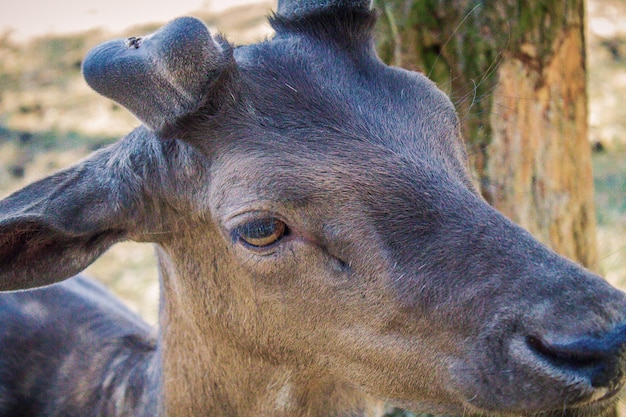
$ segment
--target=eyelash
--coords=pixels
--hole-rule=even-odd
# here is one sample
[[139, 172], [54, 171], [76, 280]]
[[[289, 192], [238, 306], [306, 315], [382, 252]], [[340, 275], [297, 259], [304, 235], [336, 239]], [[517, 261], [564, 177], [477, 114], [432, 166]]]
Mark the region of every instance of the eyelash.
[[260, 218], [249, 221], [237, 227], [232, 231], [231, 235], [234, 242], [239, 243], [253, 250], [262, 250], [270, 248], [280, 242], [289, 232], [289, 230], [284, 222], [273, 217]]

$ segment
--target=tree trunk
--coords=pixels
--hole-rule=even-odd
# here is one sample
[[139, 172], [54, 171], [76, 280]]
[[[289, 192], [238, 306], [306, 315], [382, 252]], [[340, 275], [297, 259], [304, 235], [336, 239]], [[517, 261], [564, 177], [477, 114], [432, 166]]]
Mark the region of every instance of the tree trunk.
[[381, 12], [379, 31], [379, 50], [383, 59], [392, 64], [424, 72], [449, 94], [459, 113], [474, 175], [482, 193], [488, 202], [558, 252], [596, 270], [595, 216], [590, 151], [587, 136], [587, 107], [584, 38], [584, 0], [543, 0], [529, 1], [505, 0], [486, 2], [471, 0], [377, 0], [377, 7]]

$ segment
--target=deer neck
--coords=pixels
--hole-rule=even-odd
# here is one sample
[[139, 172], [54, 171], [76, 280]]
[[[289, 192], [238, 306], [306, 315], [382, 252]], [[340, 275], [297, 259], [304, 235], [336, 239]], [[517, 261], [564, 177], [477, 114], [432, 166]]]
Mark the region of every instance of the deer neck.
[[[161, 338], [163, 407], [166, 415], [203, 415], [276, 417], [361, 416], [373, 417], [382, 415], [383, 403], [371, 398], [352, 385], [338, 380], [319, 366], [280, 360], [274, 355], [261, 351], [232, 337], [232, 327], [240, 318], [240, 300], [232, 301], [236, 304], [229, 307], [227, 298], [231, 296], [218, 287], [210, 288], [219, 283], [232, 282], [233, 277], [220, 274], [221, 269], [213, 265], [212, 271], [204, 271], [203, 285], [214, 294], [206, 294], [202, 301], [192, 297], [204, 289], [186, 287], [184, 283], [197, 282], [198, 271], [179, 267], [188, 264], [157, 248], [161, 276], [162, 302], [160, 314]], [[201, 259], [188, 254], [189, 259]]]

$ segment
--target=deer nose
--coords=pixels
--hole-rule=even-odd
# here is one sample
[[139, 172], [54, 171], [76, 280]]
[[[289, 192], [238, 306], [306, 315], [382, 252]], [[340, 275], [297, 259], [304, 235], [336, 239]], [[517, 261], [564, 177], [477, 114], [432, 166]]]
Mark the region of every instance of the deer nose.
[[614, 393], [623, 385], [626, 372], [626, 324], [615, 328], [612, 332], [599, 336], [591, 336], [564, 343], [550, 342], [539, 337], [528, 337], [527, 342], [530, 348], [539, 356], [556, 368], [585, 379], [595, 388], [605, 388], [608, 393]]

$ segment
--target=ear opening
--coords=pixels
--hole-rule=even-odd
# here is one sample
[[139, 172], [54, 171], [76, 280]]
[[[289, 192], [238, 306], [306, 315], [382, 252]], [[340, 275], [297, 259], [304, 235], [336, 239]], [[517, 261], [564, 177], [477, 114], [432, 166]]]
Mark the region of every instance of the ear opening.
[[101, 152], [77, 165], [32, 184], [0, 201], [0, 291], [24, 289], [52, 284], [77, 274], [88, 266], [112, 245], [126, 239], [128, 233], [141, 226], [137, 207], [130, 207], [135, 199], [122, 197], [130, 191], [112, 187], [111, 174], [107, 167], [108, 154]]
[[0, 226], [0, 291], [25, 289], [52, 284], [79, 273], [106, 251], [109, 247], [125, 238], [125, 232], [120, 230], [106, 230], [80, 236], [73, 236], [64, 231], [52, 229], [40, 219], [17, 219], [12, 222], [7, 222]]

